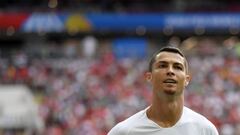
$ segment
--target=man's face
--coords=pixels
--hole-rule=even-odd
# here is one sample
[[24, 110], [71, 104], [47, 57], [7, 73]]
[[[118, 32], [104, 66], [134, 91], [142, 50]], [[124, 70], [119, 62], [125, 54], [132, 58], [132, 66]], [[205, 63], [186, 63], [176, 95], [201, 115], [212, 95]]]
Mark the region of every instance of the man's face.
[[151, 83], [153, 87], [154, 96], [155, 95], [159, 95], [157, 96], [161, 98], [171, 97], [175, 97], [181, 95], [182, 95], [184, 89], [187, 85], [189, 81], [189, 75], [187, 75], [186, 66], [185, 68], [184, 63], [185, 59], [180, 55], [176, 53], [168, 52], [160, 52], [156, 57], [156, 59], [152, 67], [152, 72], [148, 72], [147, 74], [147, 78]]

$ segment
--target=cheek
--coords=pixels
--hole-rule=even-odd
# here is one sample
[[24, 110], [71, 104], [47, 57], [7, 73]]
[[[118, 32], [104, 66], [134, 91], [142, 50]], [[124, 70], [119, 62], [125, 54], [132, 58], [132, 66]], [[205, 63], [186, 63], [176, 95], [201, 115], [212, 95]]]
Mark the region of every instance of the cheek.
[[164, 74], [161, 72], [157, 72], [157, 71], [152, 75], [152, 79], [156, 81], [159, 81], [163, 79], [164, 78]]
[[161, 86], [161, 83], [162, 79], [161, 81], [162, 77], [160, 76], [153, 76], [152, 78], [152, 82], [151, 80], [153, 86], [157, 86], [157, 88], [160, 84]]
[[186, 83], [186, 79], [185, 75], [181, 74], [180, 74], [178, 78], [178, 80], [181, 85], [185, 85]]

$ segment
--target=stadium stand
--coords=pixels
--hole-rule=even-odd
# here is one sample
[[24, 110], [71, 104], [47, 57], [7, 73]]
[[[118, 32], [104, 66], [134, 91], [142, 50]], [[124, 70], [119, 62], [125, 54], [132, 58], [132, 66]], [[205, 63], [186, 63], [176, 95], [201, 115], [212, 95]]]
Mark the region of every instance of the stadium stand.
[[[13, 0], [1, 2], [0, 9], [0, 84], [10, 85], [23, 84], [31, 89], [39, 106], [38, 111], [44, 123], [42, 134], [47, 135], [104, 135], [118, 122], [138, 111], [148, 106], [151, 99], [151, 92], [148, 84], [144, 79], [143, 74], [147, 69], [149, 56], [160, 47], [167, 45], [178, 46], [184, 51], [188, 59], [192, 76], [191, 81], [185, 92], [186, 99], [185, 104], [205, 116], [215, 124], [219, 131], [220, 135], [240, 135], [240, 60], [239, 18], [240, 3], [232, 0], [228, 1], [211, 0], [203, 3], [199, 0], [191, 2], [184, 2], [179, 0], [146, 2], [142, 0], [125, 0], [121, 1], [111, 0], [63, 0], [33, 0], [29, 2]], [[26, 129], [1, 129], [1, 134], [24, 134]]]
[[[151, 98], [151, 92], [147, 84], [144, 79], [143, 74], [147, 69], [147, 61], [142, 59], [137, 59], [131, 56], [118, 59], [112, 50], [111, 39], [97, 39], [93, 42], [97, 44], [95, 49], [87, 55], [84, 53], [83, 40], [76, 39], [66, 40], [59, 43], [45, 42], [45, 46], [38, 46], [39, 55], [35, 52], [30, 53], [23, 50], [14, 51], [5, 58], [1, 58], [1, 78], [0, 80], [2, 84], [26, 84], [32, 89], [37, 97], [40, 107], [39, 111], [46, 125], [45, 134], [79, 134], [104, 135], [116, 122], [120, 121], [148, 105]], [[239, 134], [239, 124], [240, 120], [239, 111], [239, 96], [240, 72], [238, 68], [239, 64], [239, 41], [236, 37], [226, 38], [221, 37], [222, 41], [218, 38], [200, 37], [191, 37], [179, 42], [178, 37], [173, 37], [168, 40], [169, 44], [177, 45], [184, 49], [190, 62], [191, 73], [193, 77], [191, 85], [186, 89], [186, 105], [203, 114], [209, 118], [218, 128], [221, 134]], [[157, 39], [153, 40], [147, 39], [154, 45], [148, 48], [148, 52], [152, 52], [157, 48], [166, 44], [161, 44], [157, 44]]]

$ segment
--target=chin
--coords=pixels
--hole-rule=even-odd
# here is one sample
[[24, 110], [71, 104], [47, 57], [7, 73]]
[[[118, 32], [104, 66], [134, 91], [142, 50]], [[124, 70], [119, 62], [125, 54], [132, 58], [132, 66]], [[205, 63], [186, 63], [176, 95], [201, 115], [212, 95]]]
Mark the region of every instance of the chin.
[[164, 90], [164, 93], [168, 95], [175, 95], [177, 92], [174, 90]]

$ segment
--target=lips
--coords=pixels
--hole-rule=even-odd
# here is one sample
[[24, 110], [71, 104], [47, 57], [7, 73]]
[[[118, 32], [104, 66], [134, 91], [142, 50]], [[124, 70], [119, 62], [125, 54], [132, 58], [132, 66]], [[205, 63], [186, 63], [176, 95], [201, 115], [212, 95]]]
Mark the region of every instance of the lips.
[[164, 83], [172, 83], [176, 84], [178, 82], [176, 80], [172, 79], [167, 79], [162, 82]]

